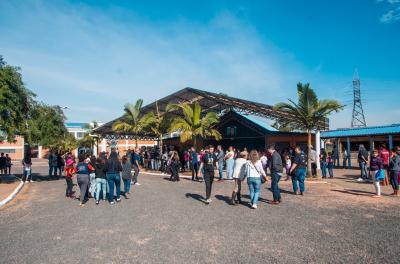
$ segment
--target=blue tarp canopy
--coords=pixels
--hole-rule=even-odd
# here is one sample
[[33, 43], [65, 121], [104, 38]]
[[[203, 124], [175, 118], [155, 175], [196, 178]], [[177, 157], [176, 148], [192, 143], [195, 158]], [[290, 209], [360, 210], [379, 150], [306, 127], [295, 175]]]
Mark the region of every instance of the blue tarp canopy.
[[349, 137], [364, 136], [391, 135], [396, 134], [400, 134], [400, 124], [392, 124], [394, 125], [382, 126], [374, 126], [362, 128], [358, 128], [340, 129], [328, 131], [322, 131], [321, 134], [321, 138], [334, 138]]

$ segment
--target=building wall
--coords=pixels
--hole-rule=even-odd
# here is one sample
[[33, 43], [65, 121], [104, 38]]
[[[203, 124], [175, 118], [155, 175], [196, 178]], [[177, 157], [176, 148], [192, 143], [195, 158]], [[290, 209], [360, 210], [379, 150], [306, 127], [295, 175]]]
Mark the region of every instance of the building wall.
[[0, 144], [0, 153], [6, 153], [14, 160], [22, 160], [24, 153], [24, 138], [17, 135], [16, 140], [14, 143], [2, 142]]

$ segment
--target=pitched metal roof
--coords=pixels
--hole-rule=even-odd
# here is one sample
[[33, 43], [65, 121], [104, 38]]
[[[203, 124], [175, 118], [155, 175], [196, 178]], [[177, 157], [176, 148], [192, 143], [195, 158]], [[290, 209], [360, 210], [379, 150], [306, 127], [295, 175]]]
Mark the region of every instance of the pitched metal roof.
[[[258, 116], [269, 119], [274, 119], [291, 120], [297, 117], [281, 111], [274, 111], [273, 106], [265, 104], [232, 97], [225, 94], [205, 91], [188, 87], [187, 87], [143, 107], [141, 112], [144, 114], [156, 110], [156, 102], [158, 103], [159, 111], [164, 112], [168, 104], [172, 103], [174, 104], [186, 102], [190, 103], [199, 102], [203, 113], [209, 112], [211, 111], [221, 113], [225, 110], [233, 110], [241, 114]], [[115, 134], [115, 132], [111, 129], [114, 122], [121, 118], [120, 117], [94, 129], [94, 132], [100, 134]], [[329, 120], [327, 119], [319, 125], [325, 129], [329, 129]], [[170, 113], [174, 115], [180, 115], [179, 111]]]
[[393, 125], [383, 126], [373, 126], [362, 128], [358, 128], [340, 129], [328, 131], [322, 131], [321, 134], [321, 138], [332, 138], [347, 137], [362, 136], [383, 135], [396, 134], [400, 134], [400, 124], [391, 124]]

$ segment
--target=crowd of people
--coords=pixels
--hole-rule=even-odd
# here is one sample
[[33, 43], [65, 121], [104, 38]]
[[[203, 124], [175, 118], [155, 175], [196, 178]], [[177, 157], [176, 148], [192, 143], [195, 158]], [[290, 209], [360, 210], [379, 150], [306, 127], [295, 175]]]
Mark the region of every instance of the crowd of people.
[[[191, 181], [205, 181], [205, 204], [212, 203], [211, 196], [213, 183], [215, 178], [219, 181], [228, 180], [233, 180], [231, 204], [236, 205], [242, 202], [242, 182], [247, 182], [250, 195], [251, 208], [256, 209], [261, 189], [261, 185], [268, 181], [267, 175], [270, 175], [272, 198], [270, 204], [277, 205], [282, 202], [279, 185], [280, 180], [285, 176], [285, 180], [292, 180], [293, 195], [305, 195], [305, 180], [307, 173], [307, 158], [306, 150], [299, 146], [278, 152], [272, 144], [264, 151], [250, 150], [239, 150], [231, 146], [225, 152], [219, 144], [215, 150], [212, 145], [198, 151], [193, 147], [182, 153], [172, 150], [161, 153], [155, 147], [151, 150], [135, 148], [132, 152], [129, 148], [121, 158], [116, 149], [112, 148], [110, 153], [101, 153], [98, 157], [80, 154], [76, 162], [76, 157], [71, 153], [63, 154], [55, 152], [50, 152], [48, 157], [49, 169], [49, 176], [64, 175], [67, 185], [65, 196], [69, 198], [75, 198], [73, 179], [75, 178], [80, 190], [79, 194], [80, 206], [84, 206], [91, 196], [97, 204], [107, 200], [111, 204], [121, 201], [121, 195], [128, 199], [132, 184], [139, 185], [138, 181], [139, 171], [143, 168], [158, 170], [170, 174], [170, 181], [179, 182], [181, 173], [185, 171], [191, 171]], [[361, 174], [359, 181], [366, 181], [370, 177], [375, 186], [376, 198], [381, 196], [380, 182], [388, 181], [392, 186], [394, 196], [399, 196], [400, 156], [400, 146], [388, 152], [383, 145], [370, 155], [363, 145], [359, 146], [358, 158]], [[334, 178], [334, 158], [332, 153], [321, 149], [320, 164], [323, 178]], [[32, 163], [29, 157], [23, 160], [26, 182], [32, 181], [31, 167]], [[317, 170], [315, 149], [310, 150], [311, 174], [315, 175]], [[120, 190], [123, 182], [123, 191]]]

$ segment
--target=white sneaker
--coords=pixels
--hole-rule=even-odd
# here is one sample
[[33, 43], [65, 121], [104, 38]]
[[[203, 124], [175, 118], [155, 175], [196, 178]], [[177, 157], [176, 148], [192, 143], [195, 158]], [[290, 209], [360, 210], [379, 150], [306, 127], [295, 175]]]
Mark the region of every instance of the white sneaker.
[[133, 185], [140, 186], [141, 184], [137, 182]]
[[252, 207], [253, 209], [257, 209], [257, 204], [253, 204]]
[[213, 201], [211, 199], [207, 199], [206, 202], [208, 204], [209, 204]]
[[32, 183], [35, 181], [31, 180], [29, 181]]
[[29, 182], [30, 181], [25, 181], [25, 184], [28, 184]]
[[365, 180], [361, 178], [359, 178], [355, 181], [359, 182], [363, 182]]

